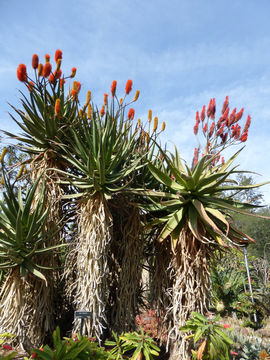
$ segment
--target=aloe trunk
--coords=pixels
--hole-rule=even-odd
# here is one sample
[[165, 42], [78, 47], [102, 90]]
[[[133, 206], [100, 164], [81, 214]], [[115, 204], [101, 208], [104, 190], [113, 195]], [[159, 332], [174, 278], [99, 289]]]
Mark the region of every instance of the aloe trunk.
[[[85, 203], [80, 203], [80, 209], [78, 215], [78, 241], [76, 247], [76, 262], [77, 266], [75, 283], [74, 306], [76, 310], [85, 310], [91, 312], [91, 319], [85, 323], [85, 327], [84, 331], [90, 336], [95, 336], [100, 341], [107, 323], [106, 307], [108, 300], [108, 285], [109, 277], [108, 254], [112, 236], [112, 217], [107, 202], [102, 193], [97, 193]], [[74, 326], [74, 331], [77, 332], [80, 327], [79, 321], [75, 321]]]

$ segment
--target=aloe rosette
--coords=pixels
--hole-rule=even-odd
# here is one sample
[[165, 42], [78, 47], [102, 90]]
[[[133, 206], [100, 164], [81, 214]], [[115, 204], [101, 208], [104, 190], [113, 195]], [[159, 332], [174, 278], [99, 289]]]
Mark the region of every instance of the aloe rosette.
[[21, 344], [37, 344], [43, 340], [46, 331], [52, 331], [51, 323], [47, 317], [51, 315], [51, 294], [48, 290], [53, 272], [53, 267], [44, 265], [44, 257], [51, 256], [62, 244], [51, 246], [51, 239], [59, 233], [59, 226], [47, 230], [46, 225], [49, 209], [47, 205], [44, 182], [40, 193], [36, 193], [39, 186], [40, 178], [27, 191], [26, 196], [22, 195], [21, 188], [16, 196], [13, 187], [5, 177], [5, 189], [3, 200], [0, 204], [0, 269], [5, 269], [8, 273], [0, 294], [0, 313], [1, 319], [0, 332], [13, 332]]

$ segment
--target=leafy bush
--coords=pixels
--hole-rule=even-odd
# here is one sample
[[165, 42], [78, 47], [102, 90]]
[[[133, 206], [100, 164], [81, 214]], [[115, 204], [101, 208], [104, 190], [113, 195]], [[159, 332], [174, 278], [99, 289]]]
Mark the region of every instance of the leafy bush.
[[229, 350], [233, 342], [222, 330], [222, 328], [227, 328], [227, 325], [221, 325], [217, 323], [221, 316], [219, 315], [213, 319], [213, 320], [202, 315], [196, 312], [192, 312], [192, 317], [185, 323], [187, 324], [179, 329], [184, 332], [191, 332], [193, 333], [186, 338], [193, 338], [194, 346], [198, 346], [196, 351], [192, 350], [193, 355], [193, 359], [225, 360], [229, 359]]
[[32, 357], [38, 360], [89, 360], [87, 359], [103, 360], [108, 359], [109, 355], [104, 348], [98, 346], [98, 344], [90, 342], [88, 338], [83, 336], [76, 336], [73, 338], [65, 338], [61, 340], [59, 326], [53, 333], [53, 345], [54, 349], [52, 349], [47, 345], [40, 349], [34, 349], [31, 351]]
[[136, 332], [121, 334], [118, 338], [115, 333], [113, 333], [114, 339], [113, 341], [106, 341], [105, 344], [106, 345], [113, 347], [110, 351], [110, 353], [113, 357], [113, 359], [120, 360], [128, 358], [125, 354], [130, 352], [132, 355], [131, 360], [143, 359], [149, 360], [153, 360], [153, 355], [158, 357], [160, 349], [156, 344], [154, 340], [146, 333], [141, 329], [140, 334]]

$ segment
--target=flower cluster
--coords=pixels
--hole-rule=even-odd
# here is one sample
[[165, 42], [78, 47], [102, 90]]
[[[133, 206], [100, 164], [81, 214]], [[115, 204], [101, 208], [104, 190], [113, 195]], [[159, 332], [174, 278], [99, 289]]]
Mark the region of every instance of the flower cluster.
[[199, 148], [195, 148], [194, 153], [193, 164], [196, 165], [200, 150], [203, 150], [202, 156], [209, 154], [218, 154], [214, 161], [215, 165], [220, 159], [224, 164], [224, 158], [219, 155], [220, 151], [226, 147], [234, 143], [246, 142], [248, 136], [248, 132], [251, 122], [251, 117], [249, 114], [243, 127], [240, 126], [239, 123], [243, 116], [244, 108], [239, 111], [235, 108], [230, 112], [229, 103], [229, 97], [226, 96], [221, 112], [220, 118], [216, 119], [216, 105], [215, 98], [210, 99], [210, 101], [207, 110], [205, 104], [203, 107], [200, 114], [197, 110], [195, 124], [193, 130], [195, 135], [198, 135], [199, 130], [199, 126], [201, 126], [203, 136], [206, 138], [206, 145], [204, 149], [199, 144]]
[[[34, 69], [36, 81], [33, 81], [29, 76], [27, 72], [27, 68], [25, 64], [20, 64], [17, 69], [17, 77], [19, 81], [24, 82], [27, 86], [29, 91], [31, 91], [42, 83], [49, 84], [55, 88], [59, 81], [60, 88], [62, 88], [66, 78], [73, 78], [76, 73], [76, 67], [72, 67], [70, 76], [66, 77], [62, 75], [61, 65], [63, 53], [60, 49], [57, 49], [55, 53], [55, 62], [56, 64], [54, 72], [52, 65], [50, 61], [51, 58], [49, 54], [44, 55], [45, 60], [44, 64], [39, 61], [39, 57], [37, 54], [33, 54], [32, 59], [32, 68]], [[74, 101], [75, 99], [76, 101], [80, 86], [80, 85], [75, 90], [71, 91], [71, 95]]]

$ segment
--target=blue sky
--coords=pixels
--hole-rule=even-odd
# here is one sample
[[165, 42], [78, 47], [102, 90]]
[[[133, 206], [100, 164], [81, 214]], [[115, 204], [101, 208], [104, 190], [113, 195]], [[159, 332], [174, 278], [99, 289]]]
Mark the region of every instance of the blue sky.
[[[77, 80], [83, 84], [81, 93], [83, 100], [88, 88], [92, 91], [94, 103], [101, 105], [103, 101], [103, 92], [109, 92], [112, 80], [118, 80], [118, 95], [123, 91], [127, 79], [133, 79], [133, 90], [140, 89], [141, 93], [138, 101], [135, 105], [136, 117], [146, 118], [149, 107], [161, 122], [166, 121], [167, 127], [162, 140], [175, 143], [182, 157], [190, 161], [196, 142], [193, 132], [196, 110], [200, 110], [204, 104], [208, 104], [210, 98], [215, 97], [219, 113], [226, 95], [229, 95], [231, 108], [245, 108], [244, 117], [250, 114], [253, 118], [246, 147], [238, 159], [242, 169], [252, 170], [264, 175], [255, 179], [260, 182], [270, 180], [270, 168], [269, 164], [270, 144], [269, 138], [270, 130], [270, 25], [269, 21], [270, 5], [269, 0], [231, 0], [227, 1], [199, 0], [157, 0], [153, 1], [107, 0], [54, 0], [40, 1], [0, 0], [0, 129], [19, 131], [8, 115], [9, 107], [8, 102], [17, 105], [19, 96], [18, 89], [24, 90], [24, 86], [16, 79], [16, 70], [19, 63], [26, 63], [30, 72], [32, 53], [38, 53], [42, 62], [44, 54], [49, 53], [53, 58], [55, 50], [59, 48], [63, 51], [63, 69], [66, 76], [73, 66], [77, 66]], [[270, 185], [266, 185], [263, 190], [266, 202], [270, 204]]]

